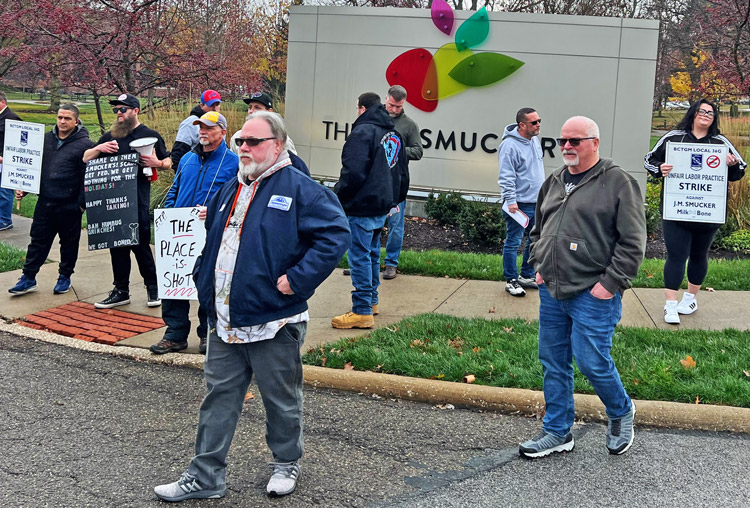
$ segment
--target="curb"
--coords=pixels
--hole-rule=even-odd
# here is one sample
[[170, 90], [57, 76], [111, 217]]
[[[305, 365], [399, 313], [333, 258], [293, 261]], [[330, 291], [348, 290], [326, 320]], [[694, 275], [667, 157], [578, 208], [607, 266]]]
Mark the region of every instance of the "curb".
[[[534, 416], [540, 414], [544, 408], [543, 392], [521, 389], [495, 387], [415, 378], [363, 371], [352, 371], [305, 365], [303, 369], [305, 385], [316, 388], [325, 388], [392, 397], [432, 404], [452, 404], [456, 406], [478, 408]], [[635, 400], [637, 407], [636, 423], [640, 425], [676, 429], [732, 432], [750, 434], [750, 409], [725, 406], [693, 404], [643, 400]], [[29, 338], [71, 347], [82, 350], [158, 364], [197, 368], [203, 368], [203, 355], [179, 353], [170, 353], [158, 356], [145, 349], [122, 346], [112, 346], [88, 342], [28, 328], [15, 324], [0, 323], [0, 330]], [[596, 395], [575, 394], [576, 418], [606, 423], [607, 417], [602, 404]]]

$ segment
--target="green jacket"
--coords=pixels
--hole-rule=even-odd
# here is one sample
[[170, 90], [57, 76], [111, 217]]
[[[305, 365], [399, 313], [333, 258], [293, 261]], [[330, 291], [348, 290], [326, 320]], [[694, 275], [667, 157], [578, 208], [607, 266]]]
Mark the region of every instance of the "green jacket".
[[541, 275], [552, 297], [558, 300], [569, 299], [600, 282], [610, 293], [621, 292], [630, 287], [644, 256], [646, 237], [645, 210], [641, 190], [636, 180], [609, 159], [601, 159], [569, 194], [565, 194], [565, 185], [562, 176], [567, 167], [555, 170], [542, 185], [536, 207], [535, 224], [530, 234], [531, 252], [529, 262]]

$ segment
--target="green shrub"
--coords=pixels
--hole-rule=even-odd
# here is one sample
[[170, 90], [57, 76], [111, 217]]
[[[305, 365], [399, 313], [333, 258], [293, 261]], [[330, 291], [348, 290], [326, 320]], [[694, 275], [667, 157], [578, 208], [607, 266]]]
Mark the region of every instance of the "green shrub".
[[428, 196], [425, 205], [425, 211], [430, 218], [434, 219], [443, 225], [457, 225], [459, 221], [459, 216], [467, 203], [458, 192], [450, 192], [435, 194], [431, 192]]
[[727, 248], [723, 246], [723, 241], [733, 235], [739, 228], [737, 220], [734, 215], [728, 214], [726, 218], [726, 222], [720, 227], [715, 236], [712, 245], [713, 248]]
[[647, 235], [651, 237], [658, 231], [661, 225], [661, 214], [659, 210], [661, 185], [661, 182], [655, 178], [649, 177], [647, 183], [646, 190], [645, 211], [647, 231]]
[[735, 252], [750, 252], [750, 230], [737, 230], [721, 239], [721, 242], [714, 242], [719, 247]]
[[465, 205], [459, 216], [459, 228], [466, 239], [472, 243], [486, 247], [497, 247], [500, 239], [505, 237], [506, 231], [506, 225], [502, 213], [500, 205], [479, 201], [465, 201]]

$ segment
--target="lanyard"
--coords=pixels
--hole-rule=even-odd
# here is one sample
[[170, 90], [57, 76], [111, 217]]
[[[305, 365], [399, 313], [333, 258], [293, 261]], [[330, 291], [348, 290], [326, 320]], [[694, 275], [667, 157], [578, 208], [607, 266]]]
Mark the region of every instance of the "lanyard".
[[[245, 214], [240, 225], [238, 237], [241, 237], [242, 229], [244, 226], [244, 222], [246, 218], [249, 211], [250, 206], [254, 198], [259, 182], [258, 180], [253, 182], [251, 195], [246, 209]], [[240, 184], [234, 198], [232, 206], [229, 213], [225, 226], [225, 232], [234, 213], [239, 196], [242, 191], [243, 185], [241, 182]]]

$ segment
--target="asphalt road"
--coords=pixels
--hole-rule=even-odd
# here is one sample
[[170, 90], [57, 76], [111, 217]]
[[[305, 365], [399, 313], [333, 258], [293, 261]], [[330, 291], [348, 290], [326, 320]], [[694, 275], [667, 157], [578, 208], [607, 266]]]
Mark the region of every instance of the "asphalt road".
[[[621, 458], [608, 455], [604, 447], [604, 425], [582, 422], [575, 427], [577, 445], [574, 452], [532, 462], [517, 457], [517, 443], [539, 431], [540, 422], [525, 417], [460, 409], [439, 409], [429, 405], [326, 390], [305, 389], [305, 451], [299, 488], [293, 495], [273, 500], [264, 495], [270, 457], [264, 441], [264, 413], [258, 394], [246, 404], [229, 458], [228, 493], [223, 500], [185, 502], [184, 506], [295, 506], [461, 507], [520, 506], [748, 506], [750, 498], [750, 437], [722, 433], [665, 431], [639, 428], [633, 448]], [[0, 507], [136, 507], [161, 505], [151, 490], [155, 484], [174, 481], [184, 469], [191, 456], [199, 406], [204, 389], [200, 370], [145, 363], [77, 350], [0, 333], [0, 444], [4, 450], [0, 466]]]

